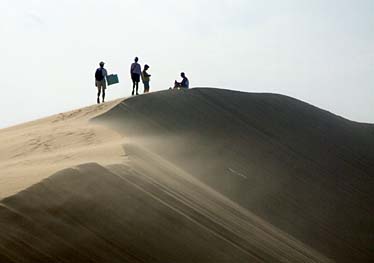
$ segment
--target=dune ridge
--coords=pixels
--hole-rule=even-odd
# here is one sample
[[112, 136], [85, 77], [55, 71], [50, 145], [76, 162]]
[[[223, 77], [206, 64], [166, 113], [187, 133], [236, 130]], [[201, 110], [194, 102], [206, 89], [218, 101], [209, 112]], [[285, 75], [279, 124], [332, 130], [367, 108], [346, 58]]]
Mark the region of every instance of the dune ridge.
[[338, 262], [366, 262], [374, 257], [370, 247], [374, 227], [372, 219], [374, 199], [372, 193], [374, 182], [374, 125], [353, 122], [290, 97], [274, 94], [257, 94], [215, 89], [195, 89], [184, 91], [166, 91], [128, 100], [119, 104], [110, 111], [96, 118], [98, 122], [103, 121], [133, 141], [158, 154], [194, 176], [211, 187], [268, 222]]
[[[7, 262], [106, 262], [273, 262], [332, 262], [320, 254], [263, 222], [226, 199], [171, 165], [157, 157], [133, 146], [129, 146], [132, 163], [131, 167], [124, 164], [111, 165], [106, 168], [94, 163], [88, 164], [64, 170], [21, 192], [14, 196], [4, 199], [0, 204], [0, 224], [11, 230], [0, 233], [0, 254], [7, 258]], [[155, 167], [151, 165], [144, 167], [144, 160], [151, 164], [155, 157], [162, 165]], [[204, 197], [204, 202], [200, 202], [199, 197]], [[145, 176], [151, 172], [152, 177]]]
[[372, 220], [373, 209], [374, 125], [355, 123], [292, 98], [275, 94], [258, 94], [206, 88], [187, 90], [171, 90], [147, 94], [74, 111], [0, 131], [0, 141], [4, 145], [0, 154], [0, 167], [4, 174], [0, 178], [0, 227], [6, 231], [0, 231], [0, 262], [370, 262], [374, 257], [370, 247], [374, 228]]

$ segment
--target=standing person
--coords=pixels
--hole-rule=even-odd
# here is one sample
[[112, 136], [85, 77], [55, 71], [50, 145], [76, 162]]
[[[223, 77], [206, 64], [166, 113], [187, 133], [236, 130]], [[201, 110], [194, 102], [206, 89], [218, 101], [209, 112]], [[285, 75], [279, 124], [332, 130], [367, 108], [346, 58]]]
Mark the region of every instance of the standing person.
[[181, 82], [177, 82], [175, 79], [174, 88], [187, 88], [188, 90], [189, 86], [189, 81], [184, 72], [183, 72], [179, 75], [182, 77], [182, 81]]
[[97, 102], [99, 105], [100, 101], [100, 96], [102, 92], [102, 102], [104, 102], [105, 98], [106, 80], [107, 72], [105, 68], [104, 67], [105, 62], [100, 62], [99, 65], [100, 67], [96, 70], [95, 75], [95, 86], [96, 86], [98, 90], [97, 97]]
[[132, 96], [133, 94], [134, 96], [134, 91], [136, 87], [136, 95], [140, 95], [138, 93], [138, 88], [140, 80], [141, 71], [141, 67], [139, 63], [138, 62], [138, 57], [135, 57], [135, 62], [133, 63], [132, 64], [130, 69], [131, 77], [133, 84]]
[[142, 75], [141, 75], [144, 87], [144, 93], [148, 93], [149, 91], [150, 86], [149, 84], [151, 75], [146, 71], [150, 68], [149, 67], [147, 64], [144, 67], [143, 72], [142, 70]]

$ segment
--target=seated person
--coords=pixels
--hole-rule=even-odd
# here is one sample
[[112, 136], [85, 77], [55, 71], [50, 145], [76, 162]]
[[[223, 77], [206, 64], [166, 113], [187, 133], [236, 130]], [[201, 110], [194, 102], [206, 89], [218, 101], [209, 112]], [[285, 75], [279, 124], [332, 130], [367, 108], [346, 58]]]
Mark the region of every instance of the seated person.
[[187, 77], [186, 77], [184, 72], [181, 73], [182, 81], [180, 82], [175, 81], [174, 86], [174, 88], [187, 88], [188, 90], [189, 86], [189, 81]]

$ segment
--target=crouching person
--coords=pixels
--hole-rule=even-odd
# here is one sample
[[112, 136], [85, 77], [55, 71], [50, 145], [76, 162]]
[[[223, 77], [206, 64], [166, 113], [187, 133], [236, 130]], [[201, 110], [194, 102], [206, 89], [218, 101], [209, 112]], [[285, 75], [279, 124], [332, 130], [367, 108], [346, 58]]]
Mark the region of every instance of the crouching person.
[[182, 77], [182, 81], [181, 82], [175, 81], [174, 86], [174, 88], [184, 88], [188, 89], [189, 87], [189, 81], [184, 72], [182, 72], [180, 76]]

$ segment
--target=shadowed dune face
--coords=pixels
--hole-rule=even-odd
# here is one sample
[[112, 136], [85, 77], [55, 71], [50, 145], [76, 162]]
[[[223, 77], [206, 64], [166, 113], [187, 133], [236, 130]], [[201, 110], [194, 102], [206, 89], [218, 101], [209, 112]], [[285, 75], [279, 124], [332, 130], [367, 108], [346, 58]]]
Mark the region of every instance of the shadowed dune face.
[[133, 142], [144, 147], [170, 161], [219, 192], [263, 219], [338, 262], [366, 262], [374, 258], [371, 248], [373, 228], [373, 197], [372, 193], [374, 168], [374, 125], [355, 123], [291, 98], [273, 94], [254, 94], [212, 89], [194, 89], [185, 91], [166, 91], [129, 99], [94, 120], [110, 125]]
[[0, 204], [0, 226], [7, 231], [0, 231], [0, 256], [7, 262], [330, 262], [328, 259], [252, 215], [160, 158], [133, 146], [128, 146], [130, 153], [133, 158], [132, 167], [122, 164], [112, 165], [105, 168], [94, 163], [64, 170], [16, 195], [5, 199]]
[[[374, 125], [354, 123], [291, 98], [272, 94], [255, 94], [213, 89], [193, 89], [152, 93], [124, 100], [78, 110], [0, 131], [1, 150], [0, 155], [0, 197], [9, 196], [0, 202], [0, 262], [237, 262], [371, 262], [374, 258], [372, 248], [373, 219]], [[50, 176], [54, 171], [73, 166]], [[87, 122], [95, 116], [94, 123]]]

